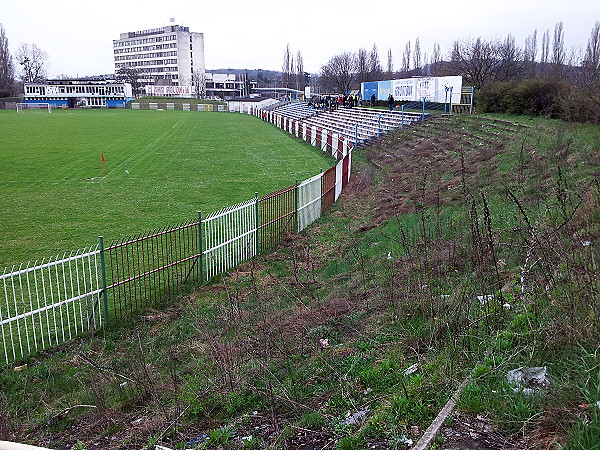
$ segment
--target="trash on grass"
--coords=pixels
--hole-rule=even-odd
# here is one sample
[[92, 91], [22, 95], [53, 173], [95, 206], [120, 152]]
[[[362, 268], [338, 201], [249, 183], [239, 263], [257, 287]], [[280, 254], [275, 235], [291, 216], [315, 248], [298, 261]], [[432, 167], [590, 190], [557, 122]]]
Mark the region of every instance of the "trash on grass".
[[542, 367], [522, 367], [512, 370], [507, 373], [507, 380], [509, 384], [516, 386], [513, 391], [516, 393], [521, 392], [525, 395], [533, 395], [535, 392], [535, 388], [545, 388], [549, 387], [548, 373], [546, 365]]
[[409, 375], [416, 372], [418, 369], [419, 365], [417, 362], [409, 367], [404, 371], [404, 375]]
[[328, 341], [328, 339], [319, 339], [319, 342], [322, 348], [328, 348], [330, 345]]
[[493, 294], [489, 294], [485, 295], [479, 295], [478, 294], [477, 299], [481, 305], [485, 305], [489, 300], [493, 300], [494, 296]]
[[192, 446], [193, 447], [208, 440], [209, 440], [209, 438], [207, 434], [204, 434], [191, 440], [187, 443], [188, 448], [190, 446]]
[[402, 436], [399, 441], [402, 444], [406, 444], [410, 446], [413, 445], [413, 440], [404, 436]]
[[366, 420], [367, 416], [369, 412], [369, 408], [365, 410], [359, 411], [352, 414], [348, 413], [347, 417], [343, 422], [342, 420], [341, 425], [352, 425], [361, 426]]

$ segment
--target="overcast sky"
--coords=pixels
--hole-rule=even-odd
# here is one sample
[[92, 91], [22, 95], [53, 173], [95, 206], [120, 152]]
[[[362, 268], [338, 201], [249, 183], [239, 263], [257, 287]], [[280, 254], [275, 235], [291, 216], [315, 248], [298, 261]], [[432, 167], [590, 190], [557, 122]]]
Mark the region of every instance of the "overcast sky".
[[386, 66], [388, 49], [392, 50], [395, 68], [399, 68], [406, 42], [420, 38], [421, 53], [431, 55], [434, 43], [439, 43], [443, 54], [447, 54], [453, 41], [459, 38], [504, 38], [510, 32], [521, 46], [527, 36], [537, 29], [539, 46], [543, 31], [549, 29], [552, 39], [555, 23], [563, 21], [566, 51], [574, 49], [584, 50], [595, 22], [600, 20], [600, 0], [523, 0], [481, 1], [461, 0], [450, 1], [422, 0], [413, 2], [394, 0], [308, 0], [291, 2], [268, 0], [253, 1], [243, 0], [116, 1], [34, 0], [0, 0], [0, 18], [13, 56], [21, 42], [35, 44], [49, 54], [49, 77], [65, 74], [75, 76], [114, 73], [112, 42], [120, 33], [167, 26], [173, 16], [176, 24], [189, 26], [191, 31], [204, 32], [206, 69], [235, 68], [281, 70], [285, 48], [288, 43], [293, 55], [301, 51], [305, 71], [316, 73], [333, 55], [346, 51], [355, 51], [362, 47], [370, 51], [376, 43], [382, 65]]

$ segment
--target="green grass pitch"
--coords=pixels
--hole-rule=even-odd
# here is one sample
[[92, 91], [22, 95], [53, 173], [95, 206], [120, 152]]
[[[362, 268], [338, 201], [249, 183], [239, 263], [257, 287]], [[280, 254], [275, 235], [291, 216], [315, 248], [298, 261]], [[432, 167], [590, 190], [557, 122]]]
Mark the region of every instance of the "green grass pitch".
[[[45, 258], [97, 243], [97, 235], [105, 235], [105, 242], [195, 218], [199, 209], [205, 214], [253, 197], [256, 191], [261, 195], [305, 179], [332, 165], [333, 161], [319, 151], [264, 122], [252, 116], [231, 113], [167, 111], [97, 110], [60, 110], [51, 112], [29, 111], [19, 115], [12, 111], [0, 111], [0, 186], [1, 190], [0, 267]], [[105, 177], [101, 175], [101, 154], [105, 155]]]

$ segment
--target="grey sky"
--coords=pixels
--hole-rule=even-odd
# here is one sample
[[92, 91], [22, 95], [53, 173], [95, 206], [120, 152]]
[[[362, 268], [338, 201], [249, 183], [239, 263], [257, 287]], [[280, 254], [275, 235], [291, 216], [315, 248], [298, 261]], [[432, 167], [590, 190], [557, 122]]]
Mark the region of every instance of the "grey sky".
[[0, 0], [0, 16], [13, 56], [21, 42], [34, 43], [50, 54], [49, 76], [63, 75], [80, 76], [114, 72], [112, 42], [122, 32], [141, 30], [168, 25], [172, 16], [179, 25], [189, 26], [191, 31], [204, 32], [206, 68], [237, 68], [281, 70], [285, 47], [289, 43], [293, 56], [300, 50], [306, 71], [316, 72], [334, 55], [343, 51], [355, 51], [362, 47], [370, 51], [373, 44], [377, 45], [382, 65], [386, 66], [388, 49], [392, 50], [395, 67], [399, 68], [406, 43], [420, 37], [421, 53], [431, 55], [434, 43], [439, 43], [443, 54], [447, 54], [454, 39], [471, 37], [504, 38], [511, 32], [520, 46], [527, 36], [537, 29], [539, 46], [543, 31], [549, 29], [552, 39], [555, 23], [563, 21], [566, 51], [584, 50], [594, 23], [600, 20], [600, 0], [505, 0], [496, 2], [463, 0], [448, 1], [434, 0], [413, 2], [394, 0], [369, 1], [307, 0], [297, 2], [232, 0], [128, 1], [105, 0], [101, 2], [66, 0], [18, 2], [14, 0]]

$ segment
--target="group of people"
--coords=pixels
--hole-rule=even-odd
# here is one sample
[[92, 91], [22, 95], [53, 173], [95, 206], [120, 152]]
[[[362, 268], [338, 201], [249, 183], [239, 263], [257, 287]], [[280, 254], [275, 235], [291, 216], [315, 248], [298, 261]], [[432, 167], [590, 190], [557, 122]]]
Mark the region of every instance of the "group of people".
[[[312, 97], [309, 101], [309, 105], [317, 109], [328, 110], [332, 111], [342, 107], [349, 108], [357, 106], [362, 106], [362, 101], [360, 93], [353, 95], [341, 95], [337, 96], [323, 95], [325, 96], [317, 95]], [[390, 111], [394, 110], [394, 105], [395, 99], [390, 93], [387, 100], [388, 107]], [[377, 101], [375, 94], [372, 94], [370, 98], [370, 106], [375, 108]]]
[[[387, 100], [388, 107], [390, 111], [394, 110], [394, 104], [395, 100], [391, 93], [390, 95], [389, 93]], [[371, 108], [376, 106], [377, 99], [375, 95], [376, 94], [372, 94], [370, 98], [370, 104]]]
[[328, 95], [322, 96], [313, 96], [309, 102], [309, 106], [313, 106], [317, 109], [335, 110], [343, 107], [348, 108], [352, 108], [357, 106], [361, 106], [361, 97], [359, 93], [354, 95], [346, 95], [332, 96]]

